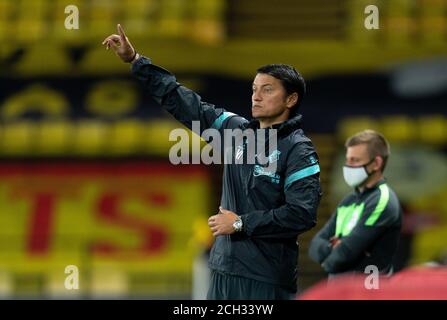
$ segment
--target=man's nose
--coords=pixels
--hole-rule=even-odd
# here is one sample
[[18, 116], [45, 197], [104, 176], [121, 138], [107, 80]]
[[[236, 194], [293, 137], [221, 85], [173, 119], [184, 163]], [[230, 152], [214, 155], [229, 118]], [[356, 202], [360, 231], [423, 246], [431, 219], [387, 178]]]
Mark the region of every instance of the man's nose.
[[259, 94], [257, 93], [253, 93], [252, 96], [252, 100], [255, 101], [261, 101], [261, 98]]

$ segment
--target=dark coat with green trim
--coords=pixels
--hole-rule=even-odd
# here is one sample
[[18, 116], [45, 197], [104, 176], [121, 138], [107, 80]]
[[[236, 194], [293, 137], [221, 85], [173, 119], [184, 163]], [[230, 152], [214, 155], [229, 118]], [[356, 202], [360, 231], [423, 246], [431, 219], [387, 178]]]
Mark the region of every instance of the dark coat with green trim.
[[[335, 212], [326, 224], [313, 238], [309, 250], [309, 255], [315, 261], [321, 264], [325, 271], [331, 274], [350, 272], [365, 272], [365, 268], [370, 265], [376, 266], [380, 273], [389, 274], [393, 272], [393, 258], [398, 246], [400, 236], [402, 216], [401, 206], [394, 191], [386, 184], [385, 180], [381, 180], [374, 187], [365, 189], [362, 193], [356, 190], [344, 198], [339, 204]], [[329, 240], [334, 236], [341, 238], [341, 243], [333, 249]]]
[[[272, 133], [277, 134], [277, 149], [268, 155], [269, 164], [254, 163], [248, 164], [239, 156], [247, 153], [245, 141], [240, 145], [235, 145], [233, 150], [220, 150], [227, 154], [232, 151], [232, 163], [224, 165], [221, 206], [240, 215], [243, 222], [243, 231], [235, 234], [218, 236], [215, 241], [210, 254], [209, 268], [226, 273], [274, 284], [296, 292], [298, 249], [297, 236], [315, 226], [317, 210], [321, 196], [318, 157], [310, 139], [306, 137], [301, 128], [301, 116], [297, 114], [294, 118], [265, 130], [264, 144], [268, 144], [268, 140]], [[186, 127], [192, 129], [192, 121], [200, 121], [200, 135], [205, 129], [214, 128], [223, 136], [225, 129], [239, 129], [241, 135], [248, 129], [259, 129], [259, 121], [249, 121], [224, 109], [202, 101], [199, 95], [176, 82], [175, 76], [168, 71], [152, 64], [149, 59], [143, 57], [132, 65], [133, 73], [145, 86], [153, 98]], [[275, 161], [275, 170], [270, 170], [269, 165]]]

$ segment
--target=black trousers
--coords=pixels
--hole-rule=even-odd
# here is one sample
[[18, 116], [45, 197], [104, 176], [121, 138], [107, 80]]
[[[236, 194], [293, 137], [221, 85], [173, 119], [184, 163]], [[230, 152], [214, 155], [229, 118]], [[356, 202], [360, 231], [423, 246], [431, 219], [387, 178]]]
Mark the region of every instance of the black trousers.
[[279, 286], [255, 280], [237, 276], [226, 274], [213, 270], [212, 269], [211, 274], [210, 288], [208, 289], [207, 300], [288, 300], [293, 299], [295, 294]]

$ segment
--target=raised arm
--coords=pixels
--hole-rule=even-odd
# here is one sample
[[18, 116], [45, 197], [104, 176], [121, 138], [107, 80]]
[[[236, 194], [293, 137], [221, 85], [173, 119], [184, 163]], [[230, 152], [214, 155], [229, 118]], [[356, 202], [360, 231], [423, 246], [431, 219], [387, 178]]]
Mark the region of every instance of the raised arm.
[[200, 96], [193, 91], [183, 86], [176, 81], [176, 77], [169, 71], [153, 64], [150, 59], [139, 55], [125, 34], [123, 28], [118, 23], [117, 28], [118, 34], [113, 34], [107, 37], [103, 42], [107, 49], [112, 48], [118, 57], [124, 62], [132, 64], [132, 72], [148, 91], [153, 99], [185, 126], [192, 130], [192, 121], [200, 121], [200, 132], [195, 132], [200, 135], [205, 129], [214, 128], [218, 130], [226, 128], [236, 128], [243, 122], [248, 121], [243, 118], [225, 110], [224, 108], [217, 108], [212, 104], [202, 101]]

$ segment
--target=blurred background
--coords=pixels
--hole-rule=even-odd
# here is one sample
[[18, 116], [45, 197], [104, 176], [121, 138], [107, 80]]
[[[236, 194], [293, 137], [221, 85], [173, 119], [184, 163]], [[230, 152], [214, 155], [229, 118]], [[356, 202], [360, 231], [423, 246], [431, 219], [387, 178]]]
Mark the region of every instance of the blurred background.
[[[299, 285], [300, 293], [326, 277], [320, 266], [309, 260], [307, 253], [309, 241], [328, 219], [338, 202], [349, 190], [343, 181], [344, 141], [351, 134], [370, 127], [381, 132], [390, 140], [392, 154], [385, 174], [401, 201], [405, 216], [396, 269], [430, 263], [445, 264], [447, 260], [447, 0], [132, 0], [0, 0], [0, 298], [127, 298], [190, 299], [203, 298], [207, 287], [206, 254], [213, 240], [207, 226], [207, 217], [217, 212], [221, 188], [222, 166], [188, 165], [173, 166], [169, 162], [169, 132], [180, 125], [154, 103], [130, 74], [129, 66], [101, 46], [102, 39], [116, 31], [116, 24], [120, 22], [137, 50], [176, 74], [179, 82], [198, 92], [203, 99], [250, 118], [251, 82], [258, 67], [270, 63], [294, 64], [307, 81], [308, 91], [301, 108], [305, 132], [312, 138], [320, 157], [323, 194], [316, 228], [300, 236]], [[366, 5], [376, 5], [379, 10], [379, 30], [369, 30], [364, 26]], [[69, 14], [64, 11], [69, 4], [79, 8], [79, 29], [66, 30], [64, 23]], [[71, 265], [79, 270], [79, 290], [66, 290], [75, 275], [65, 268]]]

